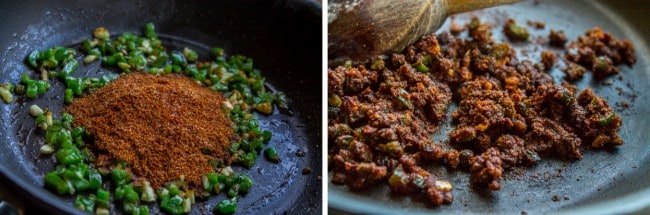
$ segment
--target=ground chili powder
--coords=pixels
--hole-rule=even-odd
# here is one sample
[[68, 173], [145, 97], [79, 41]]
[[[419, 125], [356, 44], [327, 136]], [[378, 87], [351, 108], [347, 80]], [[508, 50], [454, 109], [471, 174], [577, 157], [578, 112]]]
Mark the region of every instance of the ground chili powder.
[[222, 110], [223, 97], [218, 93], [212, 91], [181, 75], [153, 75], [141, 73], [124, 75], [100, 89], [76, 100], [64, 110], [75, 116], [75, 126], [83, 126], [95, 140], [87, 144], [95, 155], [97, 167], [111, 167], [120, 162], [126, 162], [135, 176], [148, 179], [155, 188], [162, 186], [165, 182], [183, 179], [191, 186], [200, 186], [202, 176], [215, 170], [210, 163], [219, 162], [229, 165], [229, 154], [227, 149], [233, 136], [231, 122]]

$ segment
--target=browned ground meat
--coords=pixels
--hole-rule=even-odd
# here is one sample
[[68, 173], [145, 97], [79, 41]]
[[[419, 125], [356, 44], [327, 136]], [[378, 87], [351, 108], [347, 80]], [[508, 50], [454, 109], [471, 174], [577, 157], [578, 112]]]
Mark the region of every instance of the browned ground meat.
[[533, 27], [537, 29], [544, 29], [545, 27], [545, 22], [541, 21], [536, 21], [528, 20], [527, 23], [527, 25]]
[[542, 51], [541, 54], [541, 62], [543, 65], [544, 66], [544, 70], [548, 70], [547, 71], [551, 69], [555, 63], [557, 56], [554, 52], [550, 51]]
[[[474, 17], [467, 27], [469, 38], [459, 38], [450, 33], [425, 36], [402, 53], [375, 59], [365, 65], [332, 68], [328, 69], [329, 118], [328, 127], [328, 158], [332, 173], [332, 182], [357, 190], [380, 184], [387, 184], [393, 192], [403, 194], [418, 194], [427, 197], [433, 205], [452, 202], [452, 183], [427, 171], [434, 164], [441, 164], [452, 170], [469, 171], [472, 185], [477, 189], [500, 190], [503, 172], [516, 167], [533, 166], [543, 157], [553, 157], [570, 161], [580, 159], [583, 151], [591, 148], [614, 147], [623, 143], [617, 133], [622, 122], [605, 100], [588, 88], [578, 92], [576, 85], [556, 85], [552, 77], [543, 71], [553, 66], [557, 56], [551, 51], [542, 51], [540, 67], [527, 60], [519, 60], [514, 49], [505, 43], [496, 43], [491, 36], [491, 27]], [[451, 116], [456, 125], [447, 142], [433, 142], [430, 137], [444, 121], [447, 105], [453, 100], [459, 107]], [[571, 69], [565, 69], [568, 81], [580, 78], [585, 70], [581, 65], [569, 63]], [[515, 21], [509, 21], [503, 29], [510, 32]], [[609, 58], [613, 64], [630, 60]], [[515, 27], [514, 32], [522, 32]]]
[[551, 30], [550, 32], [549, 39], [549, 44], [552, 46], [563, 48], [566, 43], [568, 40], [566, 36], [563, 31], [560, 30], [560, 31]]
[[617, 74], [618, 70], [617, 66], [624, 63], [628, 65], [633, 65], [636, 61], [636, 57], [632, 43], [628, 39], [620, 40], [616, 39], [613, 35], [607, 32], [603, 32], [601, 28], [596, 27], [587, 31], [584, 36], [579, 36], [577, 40], [571, 43], [567, 47], [568, 49], [565, 55], [567, 60], [581, 65], [592, 70], [595, 78], [602, 78], [613, 74]]
[[562, 70], [565, 74], [566, 75], [565, 78], [567, 81], [575, 81], [581, 79], [586, 71], [585, 68], [577, 64], [572, 63], [568, 63], [570, 64]]
[[[467, 24], [467, 28], [469, 29], [470, 36], [475, 40], [477, 41], [477, 44], [491, 43], [493, 41], [492, 36], [491, 30], [492, 26], [486, 23], [482, 23], [478, 17], [472, 17], [471, 22]], [[460, 55], [459, 53], [458, 55], [454, 55], [456, 56]], [[449, 52], [447, 53], [451, 53], [453, 52]]]
[[[435, 144], [429, 139], [429, 135], [444, 118], [444, 113], [451, 98], [451, 92], [446, 85], [415, 69], [406, 61], [422, 61], [423, 55], [439, 53], [439, 50], [418, 50], [420, 53], [411, 56], [395, 55], [391, 57], [390, 64], [395, 66], [379, 71], [369, 71], [363, 66], [349, 68], [341, 67], [328, 70], [330, 102], [330, 115], [329, 140], [335, 143], [331, 149], [330, 157], [333, 161], [332, 169], [335, 173], [332, 182], [339, 184], [346, 184], [352, 189], [361, 189], [387, 179], [392, 190], [399, 193], [423, 192], [435, 203], [451, 202], [451, 183], [438, 179], [419, 167], [422, 162], [430, 160], [444, 160], [450, 152], [435, 148]], [[433, 39], [428, 41], [422, 41], [424, 48], [437, 47], [437, 42]], [[424, 156], [414, 152], [435, 150], [435, 152]], [[423, 44], [427, 42], [433, 42], [436, 44]], [[448, 184], [448, 188], [440, 184]]]
[[478, 156], [474, 157], [472, 160], [471, 172], [472, 176], [471, 181], [474, 185], [488, 185], [490, 190], [501, 190], [501, 184], [500, 184], [503, 171], [502, 162], [500, 155], [500, 151], [494, 148], [490, 148]]
[[[598, 148], [606, 146], [616, 146], [624, 144], [622, 140], [618, 135], [617, 132], [622, 123], [621, 119], [608, 104], [606, 100], [596, 95], [591, 89], [587, 88], [580, 93], [578, 97], [578, 104], [585, 113], [584, 118], [579, 118], [580, 122], [577, 126], [579, 126], [578, 133], [583, 139], [588, 144], [595, 148]], [[578, 108], [574, 111], [574, 112], [578, 112]]]

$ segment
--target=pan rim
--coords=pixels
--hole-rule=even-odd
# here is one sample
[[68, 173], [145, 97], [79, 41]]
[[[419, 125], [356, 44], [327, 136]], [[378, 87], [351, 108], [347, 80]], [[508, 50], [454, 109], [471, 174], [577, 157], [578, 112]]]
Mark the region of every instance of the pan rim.
[[56, 210], [52, 213], [80, 214], [84, 214], [80, 211], [69, 205], [59, 197], [47, 191], [43, 192], [44, 190], [43, 188], [27, 182], [25, 180], [21, 180], [16, 174], [12, 174], [7, 168], [4, 164], [0, 164], [0, 177], [4, 179], [9, 179], [2, 181], [8, 183], [3, 186], [18, 188], [19, 191], [23, 191], [23, 195], [18, 195], [25, 199], [35, 199], [40, 202], [44, 204], [43, 206], [50, 207]]

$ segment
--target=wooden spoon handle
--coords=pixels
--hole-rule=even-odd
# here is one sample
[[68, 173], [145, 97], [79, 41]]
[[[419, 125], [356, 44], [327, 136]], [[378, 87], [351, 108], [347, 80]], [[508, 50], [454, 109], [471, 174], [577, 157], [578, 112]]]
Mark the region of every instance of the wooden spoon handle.
[[422, 36], [434, 32], [444, 21], [447, 15], [520, 1], [521, 0], [331, 0], [328, 9], [328, 40], [328, 55], [329, 59], [346, 58], [357, 60], [366, 59], [373, 56], [394, 52], [399, 52]]
[[523, 1], [521, 0], [445, 0], [447, 6], [446, 10], [448, 15], [465, 12], [500, 5], [513, 3]]

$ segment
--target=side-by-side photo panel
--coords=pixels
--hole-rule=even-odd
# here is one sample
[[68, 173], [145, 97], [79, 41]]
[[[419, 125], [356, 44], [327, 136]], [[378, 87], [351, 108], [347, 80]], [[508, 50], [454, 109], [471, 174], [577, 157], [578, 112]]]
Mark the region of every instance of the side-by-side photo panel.
[[644, 214], [650, 212], [648, 169], [644, 164], [650, 156], [647, 144], [648, 108], [645, 90], [650, 88], [649, 75], [650, 57], [646, 43], [650, 31], [643, 17], [650, 11], [650, 5], [631, 1], [570, 1], [548, 0], [522, 1], [437, 0], [415, 1], [383, 0], [331, 0], [327, 6], [327, 178], [328, 214], [618, 214], [625, 213]]
[[322, 144], [323, 6], [321, 1], [305, 0], [135, 1], [37, 1], [0, 1], [0, 109], [0, 214], [138, 214], [323, 214], [322, 169]]

